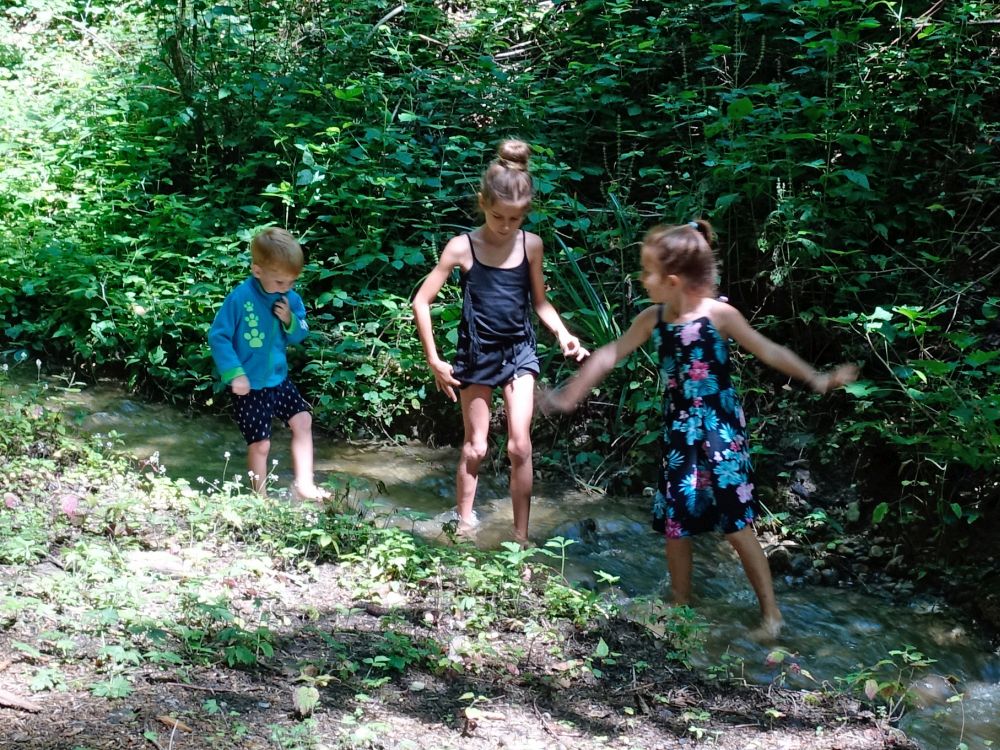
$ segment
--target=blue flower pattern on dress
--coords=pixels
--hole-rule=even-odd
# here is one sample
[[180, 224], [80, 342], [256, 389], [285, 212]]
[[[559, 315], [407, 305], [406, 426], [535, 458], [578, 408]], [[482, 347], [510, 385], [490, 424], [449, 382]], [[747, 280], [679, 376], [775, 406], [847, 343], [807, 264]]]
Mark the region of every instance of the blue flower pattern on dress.
[[733, 533], [752, 523], [759, 513], [754, 495], [744, 413], [737, 394], [732, 386], [728, 343], [714, 327], [708, 317], [686, 323], [672, 324], [660, 320], [654, 329], [653, 339], [659, 358], [659, 369], [664, 387], [662, 412], [664, 420], [662, 457], [657, 491], [653, 500], [653, 526], [673, 539], [714, 530]]

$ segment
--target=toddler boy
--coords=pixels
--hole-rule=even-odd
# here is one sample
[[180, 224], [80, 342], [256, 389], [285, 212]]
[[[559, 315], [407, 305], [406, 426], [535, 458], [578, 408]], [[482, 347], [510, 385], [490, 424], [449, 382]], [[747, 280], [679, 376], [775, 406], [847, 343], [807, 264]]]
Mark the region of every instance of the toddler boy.
[[252, 476], [254, 489], [261, 494], [265, 494], [272, 419], [278, 417], [291, 428], [291, 454], [295, 480], [294, 493], [300, 499], [323, 499], [329, 494], [314, 484], [311, 408], [288, 377], [286, 346], [302, 342], [308, 333], [305, 308], [301, 298], [292, 288], [305, 265], [301, 246], [288, 231], [278, 228], [268, 228], [256, 235], [251, 242], [251, 275], [226, 297], [209, 330], [208, 338], [213, 358], [222, 380], [232, 391], [234, 417], [248, 446], [248, 467]]

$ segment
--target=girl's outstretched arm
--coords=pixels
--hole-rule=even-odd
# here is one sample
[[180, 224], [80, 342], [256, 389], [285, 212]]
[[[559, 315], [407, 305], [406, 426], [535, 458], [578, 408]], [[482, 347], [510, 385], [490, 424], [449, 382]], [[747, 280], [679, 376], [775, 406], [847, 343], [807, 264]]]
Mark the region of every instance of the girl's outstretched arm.
[[438, 353], [433, 335], [430, 306], [454, 268], [458, 266], [467, 270], [471, 265], [471, 252], [468, 248], [467, 242], [463, 242], [460, 236], [449, 241], [442, 252], [438, 263], [425, 279], [415, 295], [412, 304], [412, 309], [419, 337], [423, 347], [427, 363], [435, 379], [437, 388], [453, 401], [458, 400], [454, 389], [461, 384], [452, 374], [452, 365], [441, 359]]
[[621, 337], [597, 350], [586, 360], [577, 373], [559, 389], [552, 391], [543, 391], [538, 400], [542, 412], [558, 411], [563, 412], [572, 411], [607, 375], [619, 362], [648, 340], [655, 326], [661, 306], [655, 305], [646, 309], [637, 316], [629, 328]]
[[737, 309], [726, 303], [715, 301], [712, 311], [713, 322], [720, 333], [732, 339], [767, 365], [789, 376], [805, 382], [816, 392], [822, 394], [857, 380], [858, 368], [852, 364], [843, 364], [826, 373], [821, 373], [803, 360], [791, 350], [769, 339], [752, 328], [741, 313]]

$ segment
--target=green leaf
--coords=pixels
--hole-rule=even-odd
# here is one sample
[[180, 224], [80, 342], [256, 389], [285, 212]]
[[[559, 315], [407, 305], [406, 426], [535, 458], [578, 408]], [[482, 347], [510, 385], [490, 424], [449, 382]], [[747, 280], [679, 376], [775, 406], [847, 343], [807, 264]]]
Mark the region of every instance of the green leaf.
[[293, 706], [296, 713], [303, 718], [310, 716], [318, 704], [320, 695], [318, 689], [312, 686], [301, 686], [296, 688], [293, 694]]
[[727, 109], [727, 117], [733, 121], [738, 121], [750, 115], [753, 111], [753, 103], [748, 97], [742, 97], [731, 102]]
[[864, 173], [852, 170], [845, 169], [840, 171], [840, 172], [846, 179], [862, 188], [866, 190], [870, 190], [870, 186], [868, 176]]
[[124, 698], [131, 694], [132, 690], [131, 684], [122, 676], [116, 676], [107, 681], [92, 685], [92, 692], [95, 696], [111, 698]]
[[859, 398], [863, 398], [879, 392], [879, 388], [874, 383], [863, 381], [858, 381], [844, 386], [844, 390], [851, 395]]
[[969, 354], [965, 359], [965, 363], [972, 367], [979, 367], [1000, 357], [1000, 350], [984, 351], [978, 350]]
[[42, 657], [42, 653], [35, 647], [22, 642], [13, 642], [12, 647], [28, 655], [29, 657], [38, 659]]
[[872, 517], [873, 523], [876, 524], [880, 523], [885, 517], [889, 510], [889, 506], [887, 502], [882, 502], [874, 509]]

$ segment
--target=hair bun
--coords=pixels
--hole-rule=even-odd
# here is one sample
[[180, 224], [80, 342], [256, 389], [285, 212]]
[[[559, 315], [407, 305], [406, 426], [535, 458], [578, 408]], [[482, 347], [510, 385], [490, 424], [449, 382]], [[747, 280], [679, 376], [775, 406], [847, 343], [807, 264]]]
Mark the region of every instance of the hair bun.
[[530, 154], [530, 146], [524, 141], [513, 139], [509, 139], [500, 143], [497, 150], [498, 160], [505, 167], [523, 171], [527, 171]]
[[701, 235], [707, 241], [710, 246], [714, 246], [715, 240], [715, 234], [711, 224], [706, 220], [701, 218], [688, 222], [687, 226], [693, 229]]

